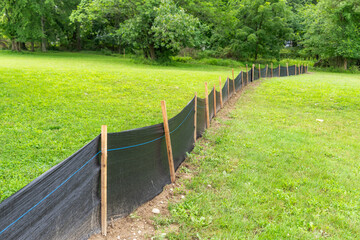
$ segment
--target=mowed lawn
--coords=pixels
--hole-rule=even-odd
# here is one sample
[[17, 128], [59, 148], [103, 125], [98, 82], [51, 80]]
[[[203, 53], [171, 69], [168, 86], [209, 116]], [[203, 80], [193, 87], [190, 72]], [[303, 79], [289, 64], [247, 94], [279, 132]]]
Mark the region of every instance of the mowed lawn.
[[204, 81], [209, 82], [210, 86], [218, 83], [219, 75], [224, 79], [231, 74], [231, 68], [201, 65], [179, 64], [172, 66], [154, 66], [138, 64], [129, 59], [91, 54], [67, 53], [28, 53], [20, 54], [0, 51], [0, 202], [8, 197], [50, 168], [72, 154], [100, 133], [101, 125], [106, 124], [109, 132], [116, 132], [150, 125], [162, 122], [160, 100], [166, 100], [169, 118], [175, 116], [193, 97], [195, 92], [204, 97]]
[[[190, 180], [182, 180], [184, 188], [174, 189], [175, 194], [184, 194], [187, 188], [190, 192], [182, 202], [169, 204], [172, 216], [168, 218], [160, 217], [156, 219], [159, 228], [170, 233], [166, 236], [170, 239], [316, 239], [320, 238], [339, 239], [360, 239], [360, 75], [318, 73], [286, 78], [265, 80], [258, 86], [248, 88], [242, 95], [236, 105], [236, 109], [228, 114], [228, 118], [216, 120], [221, 124], [220, 128], [211, 128], [205, 135], [206, 141], [202, 140], [192, 153], [189, 161], [197, 166], [196, 175]], [[185, 168], [180, 171], [190, 172], [194, 171]]]

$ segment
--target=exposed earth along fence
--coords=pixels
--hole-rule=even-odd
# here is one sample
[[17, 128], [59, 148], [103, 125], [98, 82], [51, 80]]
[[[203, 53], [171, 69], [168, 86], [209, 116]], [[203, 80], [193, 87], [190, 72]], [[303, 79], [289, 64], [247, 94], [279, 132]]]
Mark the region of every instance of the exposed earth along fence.
[[185, 158], [187, 153], [192, 151], [196, 138], [200, 137], [208, 126], [211, 120], [231, 96], [249, 83], [261, 78], [296, 75], [307, 72], [307, 66], [268, 67], [261, 69], [257, 66], [253, 65], [249, 71], [242, 72], [233, 80], [228, 78], [221, 90], [217, 91], [214, 87], [206, 99], [202, 99], [195, 96], [180, 113], [167, 121], [166, 112], [164, 107], [164, 123], [133, 130], [106, 134], [106, 128], [103, 129], [102, 136], [98, 136], [74, 154], [49, 170], [0, 204], [0, 239], [28, 239], [87, 239], [90, 235], [102, 231], [106, 235], [106, 222], [112, 218], [123, 217], [129, 214], [138, 207], [158, 195], [162, 190], [164, 186], [174, 180], [174, 169], [178, 168]]

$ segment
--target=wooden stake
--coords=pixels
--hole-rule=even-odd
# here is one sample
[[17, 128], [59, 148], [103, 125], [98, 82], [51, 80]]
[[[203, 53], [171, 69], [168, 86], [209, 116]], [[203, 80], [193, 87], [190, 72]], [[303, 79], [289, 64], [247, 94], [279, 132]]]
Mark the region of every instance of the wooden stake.
[[271, 78], [273, 78], [273, 63], [271, 63]]
[[196, 143], [197, 137], [197, 92], [195, 93], [194, 112], [194, 143]]
[[248, 79], [249, 81], [248, 74], [248, 64], [246, 64], [246, 76], [247, 74], [246, 86], [248, 83]]
[[259, 63], [259, 79], [261, 79], [261, 65]]
[[205, 84], [205, 106], [206, 118], [207, 128], [211, 127], [210, 126], [209, 111], [208, 93], [208, 89], [207, 82]]
[[295, 63], [295, 75], [297, 75], [297, 68]]
[[287, 71], [287, 76], [289, 76], [289, 68], [288, 63], [286, 63]]
[[214, 83], [214, 118], [216, 115], [216, 87]]
[[279, 63], [279, 77], [281, 77], [281, 67]]
[[244, 74], [242, 70], [241, 72], [241, 87], [243, 87], [244, 79]]
[[123, 51], [124, 59], [126, 57], [125, 52], [125, 47]]
[[102, 125], [101, 130], [101, 223], [102, 235], [106, 237], [107, 231], [107, 127], [106, 125]]
[[255, 71], [254, 73], [255, 68], [255, 64], [253, 64], [252, 67], [252, 81], [253, 83], [254, 79]]
[[174, 167], [172, 149], [170, 135], [168, 122], [166, 106], [166, 102], [165, 101], [161, 101], [161, 104], [164, 124], [164, 128], [166, 143], [168, 159], [170, 174], [172, 184], [173, 183], [175, 182], [175, 171]]
[[220, 94], [220, 105], [222, 109], [223, 107], [222, 92], [222, 89], [221, 76], [220, 76], [219, 80], [220, 92], [219, 90]]

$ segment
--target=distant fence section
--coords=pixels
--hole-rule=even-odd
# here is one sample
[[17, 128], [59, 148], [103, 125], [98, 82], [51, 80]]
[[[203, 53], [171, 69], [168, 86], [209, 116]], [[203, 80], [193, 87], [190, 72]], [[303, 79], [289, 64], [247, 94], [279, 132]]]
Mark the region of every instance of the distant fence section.
[[[60, 163], [36, 179], [0, 204], [0, 239], [34, 240], [45, 239], [87, 239], [91, 234], [102, 232], [106, 235], [106, 222], [112, 218], [123, 217], [129, 214], [142, 204], [150, 200], [159, 194], [165, 185], [171, 183], [172, 176], [171, 167], [176, 170], [186, 157], [187, 153], [192, 151], [196, 139], [200, 137], [209, 125], [211, 120], [236, 91], [240, 90], [249, 83], [261, 78], [279, 77], [303, 74], [307, 72], [307, 66], [267, 66], [262, 69], [254, 64], [249, 71], [240, 73], [236, 78], [233, 72], [233, 79], [228, 78], [222, 87], [221, 78], [218, 86], [214, 86], [205, 99], [195, 96], [179, 114], [163, 123], [138, 129], [114, 133], [105, 134], [105, 137], [98, 136], [70, 157]], [[101, 149], [106, 149], [105, 156]], [[164, 134], [168, 128], [168, 135]]]

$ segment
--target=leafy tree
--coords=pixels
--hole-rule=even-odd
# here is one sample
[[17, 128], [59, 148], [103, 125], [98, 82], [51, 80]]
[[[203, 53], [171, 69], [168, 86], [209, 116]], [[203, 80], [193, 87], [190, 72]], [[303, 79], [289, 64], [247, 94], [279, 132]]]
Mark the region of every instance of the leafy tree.
[[147, 0], [142, 4], [137, 6], [136, 11], [137, 14], [122, 23], [118, 32], [122, 39], [135, 48], [142, 49], [146, 57], [151, 57], [151, 59], [164, 58], [166, 59], [169, 55], [177, 54], [182, 47], [189, 46], [193, 47], [201, 45], [201, 32], [202, 26], [199, 20], [188, 14], [181, 8], [175, 5], [175, 3], [171, 0], [165, 0], [161, 1], [157, 0]]
[[292, 31], [288, 23], [291, 11], [285, 0], [272, 0], [268, 1], [264, 0], [235, 0], [232, 4], [233, 8], [238, 9], [236, 15], [239, 20], [239, 23], [236, 29], [235, 36], [231, 43], [231, 47], [237, 52], [240, 57], [248, 58], [253, 56], [256, 60], [259, 55], [266, 57], [279, 57], [279, 52], [284, 46], [285, 41], [291, 39]]
[[347, 69], [348, 61], [350, 59], [360, 59], [360, 3], [356, 0], [341, 0], [337, 1], [323, 0], [318, 3], [320, 4], [308, 8], [306, 14], [306, 30], [304, 44], [306, 48], [305, 51], [313, 55], [317, 55], [324, 59], [340, 60], [342, 63], [345, 69]]

